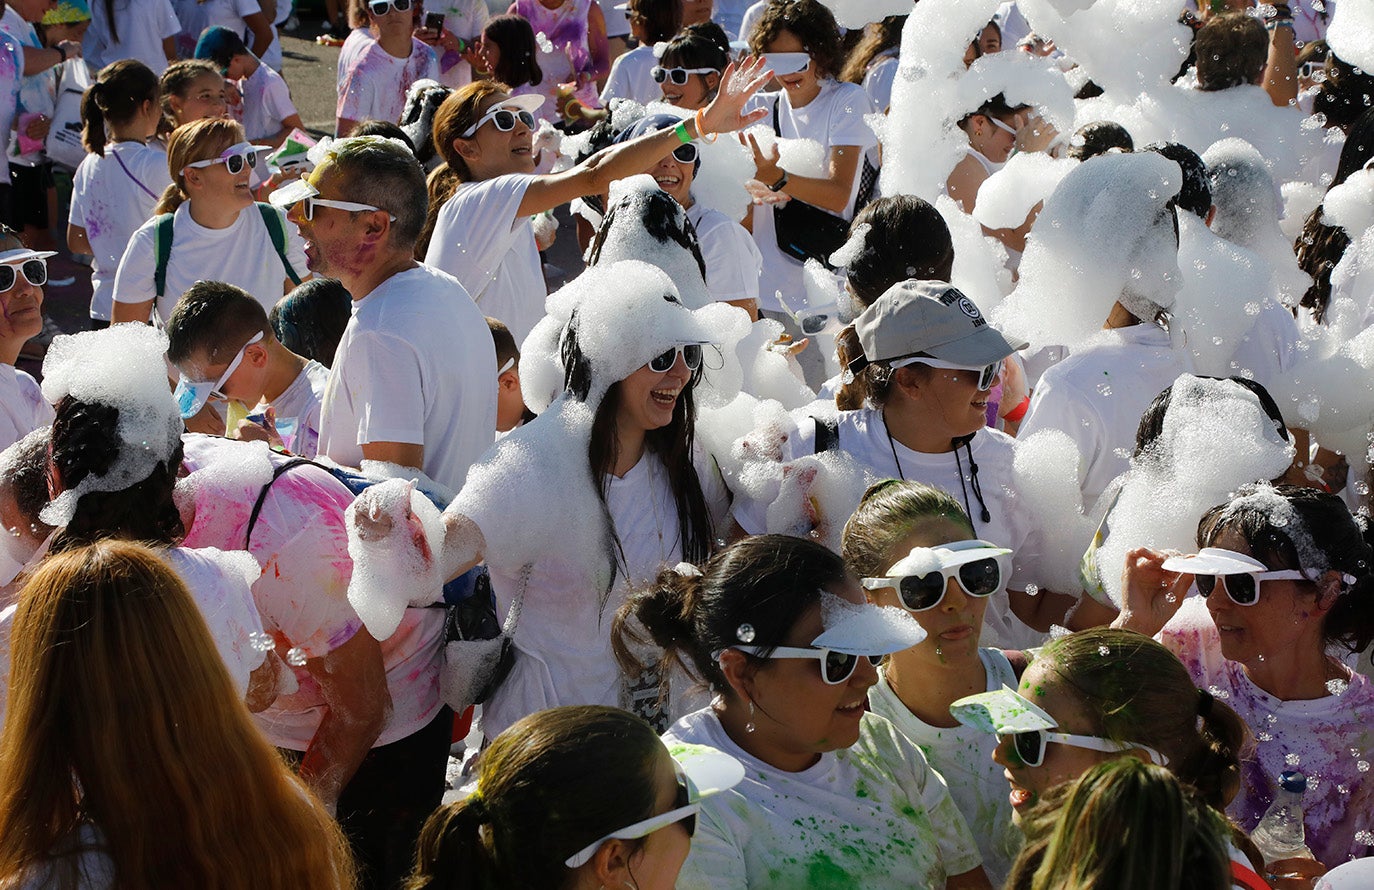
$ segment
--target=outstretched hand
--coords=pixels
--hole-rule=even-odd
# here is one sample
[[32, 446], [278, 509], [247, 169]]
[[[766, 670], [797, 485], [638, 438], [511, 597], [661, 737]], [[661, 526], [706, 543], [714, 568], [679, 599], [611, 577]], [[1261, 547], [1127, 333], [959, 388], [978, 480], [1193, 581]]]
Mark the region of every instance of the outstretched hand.
[[729, 132], [745, 128], [767, 116], [769, 109], [759, 108], [746, 113], [744, 109], [749, 100], [772, 76], [772, 72], [762, 57], [752, 57], [740, 63], [730, 63], [723, 73], [720, 86], [715, 97], [702, 113], [702, 121], [711, 133]]

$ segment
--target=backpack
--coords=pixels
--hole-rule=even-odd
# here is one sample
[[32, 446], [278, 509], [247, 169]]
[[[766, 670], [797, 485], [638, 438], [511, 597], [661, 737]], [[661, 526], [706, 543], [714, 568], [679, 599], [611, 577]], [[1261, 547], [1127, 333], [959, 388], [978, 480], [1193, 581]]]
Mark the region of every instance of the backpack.
[[[165, 213], [157, 216], [154, 238], [155, 260], [154, 282], [155, 288], [155, 301], [160, 300], [165, 292], [167, 268], [169, 263], [174, 233], [174, 213]], [[299, 285], [302, 280], [290, 263], [286, 254], [287, 239], [283, 216], [270, 204], [254, 202], [269, 233], [273, 245], [288, 277], [294, 285]]]

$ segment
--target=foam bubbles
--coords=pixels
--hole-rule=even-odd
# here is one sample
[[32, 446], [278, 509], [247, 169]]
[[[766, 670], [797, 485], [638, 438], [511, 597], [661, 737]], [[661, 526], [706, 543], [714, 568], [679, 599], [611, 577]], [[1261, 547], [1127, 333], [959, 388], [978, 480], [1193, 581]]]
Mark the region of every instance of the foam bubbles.
[[1374, 5], [1355, 0], [1336, 4], [1326, 34], [1326, 39], [1331, 52], [1347, 63], [1366, 71], [1374, 71]]
[[417, 491], [413, 483], [397, 479], [374, 484], [360, 498], [374, 519], [384, 516], [390, 519], [391, 535], [378, 542], [359, 537], [356, 508], [346, 512], [346, 525], [349, 535], [349, 554], [354, 564], [347, 595], [349, 602], [372, 636], [380, 640], [388, 639], [396, 630], [408, 606], [426, 606], [436, 601], [441, 594], [442, 583], [437, 558], [442, 549], [445, 535], [438, 508]]

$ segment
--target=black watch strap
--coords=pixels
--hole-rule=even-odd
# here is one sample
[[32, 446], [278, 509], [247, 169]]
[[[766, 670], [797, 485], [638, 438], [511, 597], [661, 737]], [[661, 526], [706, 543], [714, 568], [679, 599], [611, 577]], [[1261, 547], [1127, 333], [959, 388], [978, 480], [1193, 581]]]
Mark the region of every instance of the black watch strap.
[[789, 180], [788, 173], [784, 170], [780, 178], [768, 187], [772, 192], [777, 192], [783, 189], [787, 184]]

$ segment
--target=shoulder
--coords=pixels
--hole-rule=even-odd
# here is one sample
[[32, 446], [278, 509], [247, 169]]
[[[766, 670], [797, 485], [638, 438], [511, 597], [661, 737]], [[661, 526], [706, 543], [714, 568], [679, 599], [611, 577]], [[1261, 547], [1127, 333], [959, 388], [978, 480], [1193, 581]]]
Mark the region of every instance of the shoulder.
[[213, 547], [192, 548], [174, 547], [163, 551], [165, 560], [195, 592], [202, 588], [207, 582], [214, 582], [218, 588], [250, 587], [261, 574], [261, 568], [251, 554], [244, 551], [226, 551]]
[[917, 776], [922, 783], [929, 768], [925, 756], [891, 721], [870, 711], [862, 716], [859, 739], [855, 745], [839, 755], [851, 761], [860, 761], [879, 766], [890, 773], [894, 780], [900, 781], [903, 773]]
[[995, 460], [1005, 460], [1009, 462], [1013, 459], [1015, 450], [1015, 439], [999, 430], [986, 426], [977, 431], [971, 443], [972, 450], [980, 459], [989, 458]]

